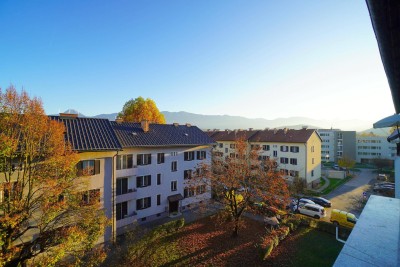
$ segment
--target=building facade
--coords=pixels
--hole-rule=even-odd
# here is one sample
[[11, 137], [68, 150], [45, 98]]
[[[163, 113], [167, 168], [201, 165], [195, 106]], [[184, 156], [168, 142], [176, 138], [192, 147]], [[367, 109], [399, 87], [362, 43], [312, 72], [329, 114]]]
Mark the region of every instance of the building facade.
[[140, 123], [111, 122], [106, 119], [82, 118], [68, 114], [62, 116], [51, 116], [51, 119], [64, 123], [66, 130], [65, 138], [79, 154], [78, 173], [81, 173], [81, 179], [88, 183], [87, 201], [89, 197], [98, 197], [107, 217], [111, 219], [113, 225], [106, 230], [103, 241], [114, 239], [116, 235], [122, 233], [136, 222], [140, 223], [168, 216], [177, 216], [183, 210], [202, 201], [207, 201], [211, 196], [210, 189], [203, 184], [190, 185], [190, 176], [199, 164], [210, 164], [213, 140], [196, 126], [175, 124], [171, 125]]
[[371, 163], [373, 159], [379, 158], [384, 159], [394, 160], [396, 156], [396, 143], [389, 143], [386, 136], [362, 135], [357, 135], [357, 157], [356, 161], [360, 163]]
[[337, 163], [342, 157], [346, 157], [351, 159], [356, 160], [356, 131], [342, 131], [338, 129], [318, 129], [317, 131], [320, 136], [322, 141], [321, 146], [321, 160], [325, 162], [333, 162]]
[[283, 176], [290, 181], [295, 177], [299, 177], [305, 180], [308, 186], [311, 187], [317, 184], [321, 175], [321, 139], [315, 130], [309, 129], [294, 130], [292, 129], [275, 129], [271, 130], [227, 131], [229, 130], [208, 132], [208, 133], [217, 143], [214, 150], [222, 156], [231, 157], [235, 157], [235, 140], [240, 139], [246, 140], [248, 144], [248, 151], [255, 147], [259, 150], [259, 160], [274, 159], [277, 163], [279, 168]]

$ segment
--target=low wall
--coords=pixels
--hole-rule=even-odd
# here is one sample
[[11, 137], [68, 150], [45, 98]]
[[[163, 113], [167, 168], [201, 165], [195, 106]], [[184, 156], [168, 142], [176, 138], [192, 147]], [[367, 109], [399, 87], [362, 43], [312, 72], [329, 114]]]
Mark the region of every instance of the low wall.
[[345, 171], [329, 170], [327, 172], [327, 177], [329, 178], [344, 179], [346, 177], [346, 173]]

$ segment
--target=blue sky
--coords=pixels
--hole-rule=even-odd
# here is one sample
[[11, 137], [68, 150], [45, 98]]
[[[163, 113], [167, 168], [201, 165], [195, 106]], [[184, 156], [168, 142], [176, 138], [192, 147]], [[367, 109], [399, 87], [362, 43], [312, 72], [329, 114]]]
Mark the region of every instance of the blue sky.
[[42, 98], [46, 112], [51, 115], [72, 107], [85, 115], [118, 112], [127, 100], [140, 96], [154, 98], [160, 110], [189, 112], [205, 114], [222, 114], [271, 119], [282, 117], [303, 116], [318, 119], [360, 119], [374, 122], [395, 112], [365, 1], [252, 1], [199, 1], [0, 1], [0, 87], [4, 89], [12, 84], [18, 89], [24, 88], [30, 95]]

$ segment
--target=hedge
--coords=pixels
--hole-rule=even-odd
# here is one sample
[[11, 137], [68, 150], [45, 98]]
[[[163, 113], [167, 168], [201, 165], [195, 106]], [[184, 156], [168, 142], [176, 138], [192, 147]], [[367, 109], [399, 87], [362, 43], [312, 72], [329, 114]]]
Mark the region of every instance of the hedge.
[[[261, 237], [261, 241], [259, 245], [261, 257], [264, 261], [268, 257], [276, 246], [278, 246], [279, 242], [286, 238], [290, 232], [294, 231], [300, 226], [304, 226], [314, 228], [328, 233], [336, 236], [336, 226], [330, 222], [322, 221], [313, 218], [305, 217], [297, 214], [282, 220], [282, 226], [276, 230], [268, 231], [265, 236]], [[339, 237], [342, 239], [347, 239], [351, 232], [351, 229], [341, 227], [339, 233]]]

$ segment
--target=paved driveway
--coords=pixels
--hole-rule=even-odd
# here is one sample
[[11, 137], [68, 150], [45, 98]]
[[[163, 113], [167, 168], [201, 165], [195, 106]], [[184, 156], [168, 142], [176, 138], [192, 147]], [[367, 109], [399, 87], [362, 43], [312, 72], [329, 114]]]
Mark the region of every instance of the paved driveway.
[[[333, 191], [324, 197], [328, 199], [332, 202], [332, 208], [327, 208], [327, 217], [324, 219], [329, 221], [331, 209], [338, 209], [348, 211], [354, 213], [358, 217], [362, 211], [360, 203], [361, 203], [362, 197], [363, 192], [368, 191], [370, 182], [375, 179], [376, 174], [369, 169], [361, 169], [361, 171], [352, 179], [343, 185]], [[369, 196], [369, 192], [367, 192], [367, 196]]]

